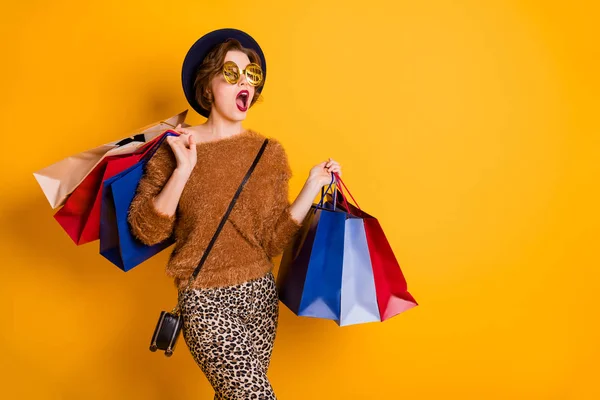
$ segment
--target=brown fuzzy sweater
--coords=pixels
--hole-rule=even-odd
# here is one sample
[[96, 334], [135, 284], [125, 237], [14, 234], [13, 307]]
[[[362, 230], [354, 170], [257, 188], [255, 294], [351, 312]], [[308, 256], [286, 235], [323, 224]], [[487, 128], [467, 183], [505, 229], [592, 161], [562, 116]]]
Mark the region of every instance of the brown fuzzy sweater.
[[[266, 137], [250, 129], [232, 137], [197, 144], [197, 163], [182, 193], [175, 215], [169, 216], [158, 212], [151, 201], [162, 189], [176, 167], [175, 156], [166, 140], [146, 165], [145, 170], [129, 210], [128, 221], [133, 235], [147, 245], [159, 243], [174, 233], [175, 245], [166, 268], [166, 274], [174, 278], [175, 287], [182, 288], [186, 286], [242, 180]], [[286, 246], [302, 226], [291, 217], [289, 209], [288, 182], [292, 174], [284, 147], [275, 139], [270, 138], [262, 157], [240, 195], [208, 257], [192, 287], [197, 288], [233, 285], [262, 276], [272, 270], [272, 258], [282, 253]]]

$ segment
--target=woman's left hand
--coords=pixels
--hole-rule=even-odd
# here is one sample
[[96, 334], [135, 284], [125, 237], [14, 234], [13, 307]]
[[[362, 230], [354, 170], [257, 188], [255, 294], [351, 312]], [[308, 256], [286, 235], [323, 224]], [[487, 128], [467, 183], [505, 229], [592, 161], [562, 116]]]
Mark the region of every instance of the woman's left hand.
[[330, 158], [328, 160], [321, 163], [313, 167], [310, 171], [308, 179], [310, 181], [315, 181], [318, 185], [319, 189], [324, 186], [330, 184], [332, 180], [332, 176], [331, 173], [333, 172], [337, 173], [341, 178], [342, 174], [342, 170], [340, 164], [336, 161]]

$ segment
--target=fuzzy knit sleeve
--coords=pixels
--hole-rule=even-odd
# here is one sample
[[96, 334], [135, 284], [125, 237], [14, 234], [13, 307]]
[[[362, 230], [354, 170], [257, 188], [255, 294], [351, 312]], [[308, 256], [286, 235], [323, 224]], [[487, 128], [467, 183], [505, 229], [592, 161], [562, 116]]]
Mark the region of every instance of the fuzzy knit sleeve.
[[262, 238], [261, 242], [267, 256], [271, 258], [277, 256], [282, 253], [298, 231], [301, 228], [302, 224], [293, 219], [290, 213], [289, 188], [289, 183], [292, 173], [285, 150], [279, 141], [270, 138], [269, 146], [272, 146], [268, 159], [273, 176], [270, 186], [266, 192], [268, 195], [266, 199], [267, 203], [267, 215], [263, 221]]
[[162, 189], [169, 179], [176, 166], [176, 159], [168, 143], [164, 141], [144, 167], [144, 172], [140, 180], [128, 212], [128, 221], [132, 234], [143, 243], [147, 245], [153, 245], [161, 242], [168, 238], [172, 233], [176, 217], [160, 213], [154, 206], [153, 201], [154, 197], [160, 193]]

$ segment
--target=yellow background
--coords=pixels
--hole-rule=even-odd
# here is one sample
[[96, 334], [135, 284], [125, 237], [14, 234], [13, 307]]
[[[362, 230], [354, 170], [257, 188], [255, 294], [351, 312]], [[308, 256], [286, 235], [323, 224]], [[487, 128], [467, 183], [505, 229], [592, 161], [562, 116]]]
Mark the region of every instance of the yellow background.
[[[121, 134], [188, 108], [180, 84], [180, 65], [191, 43], [207, 31], [228, 26], [246, 30], [264, 47], [269, 66], [263, 102], [253, 108], [245, 125], [284, 142], [294, 171], [289, 193], [293, 200], [312, 166], [330, 156], [342, 163], [345, 180], [363, 209], [379, 218], [420, 306], [385, 322], [340, 328], [333, 322], [296, 317], [284, 307], [269, 376], [280, 399], [600, 399], [598, 380], [599, 233], [599, 81], [598, 8], [594, 1], [309, 1], [160, 1], [99, 1], [23, 1], [1, 6], [2, 167], [0, 300], [3, 307], [1, 371], [3, 399], [209, 399], [213, 393], [182, 341], [172, 359], [147, 350], [159, 311], [174, 306], [176, 292], [163, 270], [168, 251], [125, 274], [99, 255], [97, 242], [77, 247], [52, 218], [53, 213], [32, 173], [69, 155], [120, 138]], [[200, 124], [204, 118], [190, 111], [189, 123]]]

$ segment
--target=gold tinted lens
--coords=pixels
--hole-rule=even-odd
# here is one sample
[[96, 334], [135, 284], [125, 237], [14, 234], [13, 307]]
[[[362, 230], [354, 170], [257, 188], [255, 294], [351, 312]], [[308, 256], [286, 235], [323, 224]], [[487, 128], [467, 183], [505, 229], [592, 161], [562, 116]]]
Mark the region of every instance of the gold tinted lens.
[[237, 83], [239, 81], [240, 75], [239, 69], [236, 63], [232, 61], [228, 61], [224, 63], [223, 68], [223, 74], [228, 83], [233, 84]]
[[251, 85], [256, 86], [260, 85], [263, 79], [263, 72], [261, 68], [258, 64], [255, 63], [251, 63], [246, 66], [245, 73], [247, 80]]

